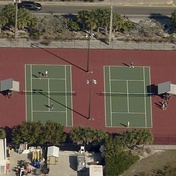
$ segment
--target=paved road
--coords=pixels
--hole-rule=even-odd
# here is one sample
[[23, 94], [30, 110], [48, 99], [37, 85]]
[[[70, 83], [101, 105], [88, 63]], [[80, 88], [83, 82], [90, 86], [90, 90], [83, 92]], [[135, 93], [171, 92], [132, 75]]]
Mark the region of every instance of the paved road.
[[[44, 0], [40, 3], [43, 4], [47, 5], [60, 4], [73, 4], [71, 5], [79, 4], [85, 6], [85, 5], [96, 4], [100, 5], [103, 4], [107, 4], [111, 3], [115, 5], [122, 6], [175, 6], [176, 4], [176, 0], [105, 0], [101, 2], [101, 1], [96, 2], [96, 1], [93, 3], [83, 2], [79, 1], [69, 2], [63, 2], [55, 0], [52, 1]], [[0, 0], [0, 4], [4, 4], [13, 3], [13, 0], [9, 1], [11, 0], [4, 1], [6, 0]]]

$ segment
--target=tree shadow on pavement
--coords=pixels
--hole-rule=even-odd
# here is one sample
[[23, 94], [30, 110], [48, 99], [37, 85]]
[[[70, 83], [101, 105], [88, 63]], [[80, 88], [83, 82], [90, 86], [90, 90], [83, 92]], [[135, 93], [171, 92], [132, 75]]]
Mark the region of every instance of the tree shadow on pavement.
[[170, 20], [170, 17], [169, 17], [165, 15], [163, 15], [159, 13], [151, 13], [149, 17], [149, 19], [150, 19], [154, 20], [158, 22], [162, 25], [165, 32], [168, 33], [168, 34], [172, 32], [171, 28], [172, 24]]
[[69, 156], [69, 160], [70, 168], [72, 168], [75, 172], [77, 169], [77, 160], [75, 159], [77, 159], [76, 155], [71, 155]]
[[[67, 60], [67, 59], [64, 58], [59, 56], [56, 54], [52, 52], [45, 48], [40, 47], [36, 44], [35, 43], [31, 43], [31, 47], [35, 47], [40, 49], [55, 57], [58, 59], [59, 59], [77, 68], [80, 70], [84, 71], [82, 72], [87, 72], [87, 69], [85, 69], [79, 66], [79, 65]], [[86, 60], [85, 62], [87, 62]]]
[[86, 170], [78, 172], [77, 171], [77, 176], [89, 176], [89, 168], [86, 168]]

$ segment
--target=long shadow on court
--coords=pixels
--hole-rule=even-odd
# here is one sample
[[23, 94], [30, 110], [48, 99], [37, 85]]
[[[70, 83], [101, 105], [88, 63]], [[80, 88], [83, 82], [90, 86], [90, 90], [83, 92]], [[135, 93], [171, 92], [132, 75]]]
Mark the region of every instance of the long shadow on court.
[[73, 109], [69, 107], [54, 99], [41, 92], [37, 92], [40, 94], [48, 98], [54, 102], [57, 103], [62, 106], [66, 108], [79, 115], [87, 119], [89, 119], [89, 117], [84, 115]]
[[128, 126], [122, 123], [120, 123], [123, 127], [127, 127]]
[[87, 72], [87, 69], [85, 69], [81, 67], [80, 67], [77, 65], [69, 61], [68, 61], [65, 59], [51, 52], [44, 48], [39, 47], [37, 44], [33, 43], [31, 43], [31, 47], [35, 47], [34, 46], [41, 49], [46, 52], [64, 61], [77, 68], [85, 72]]

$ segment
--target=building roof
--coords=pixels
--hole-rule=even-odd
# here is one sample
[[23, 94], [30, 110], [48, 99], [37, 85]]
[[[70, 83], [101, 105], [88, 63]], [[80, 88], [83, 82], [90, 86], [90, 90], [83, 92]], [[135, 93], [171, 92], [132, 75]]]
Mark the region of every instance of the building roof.
[[59, 155], [59, 147], [54, 146], [50, 146], [49, 148], [48, 146], [47, 157], [48, 157], [55, 156], [53, 157], [58, 157]]

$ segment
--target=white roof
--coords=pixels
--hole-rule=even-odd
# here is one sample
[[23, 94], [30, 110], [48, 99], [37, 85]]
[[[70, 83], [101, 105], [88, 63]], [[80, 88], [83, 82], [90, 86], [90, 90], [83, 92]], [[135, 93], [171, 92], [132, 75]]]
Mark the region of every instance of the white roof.
[[6, 160], [0, 160], [0, 166], [6, 166]]
[[168, 93], [176, 95], [176, 85], [171, 83], [169, 80], [168, 82], [166, 82], [158, 84], [158, 93], [159, 95], [164, 93]]
[[14, 81], [12, 78], [8, 78], [10, 79], [2, 80], [0, 82], [0, 91], [10, 90], [19, 92], [19, 82], [18, 81]]
[[167, 82], [166, 82], [158, 84], [158, 93], [159, 95], [170, 91], [171, 90], [170, 86], [171, 88], [171, 82], [169, 81]]
[[54, 146], [50, 146], [49, 148], [48, 146], [47, 157], [53, 156], [56, 157], [60, 156], [59, 155], [59, 147]]
[[103, 169], [102, 165], [90, 165], [89, 170], [89, 176], [103, 176]]
[[5, 160], [5, 154], [4, 141], [3, 139], [0, 139], [0, 160]]

